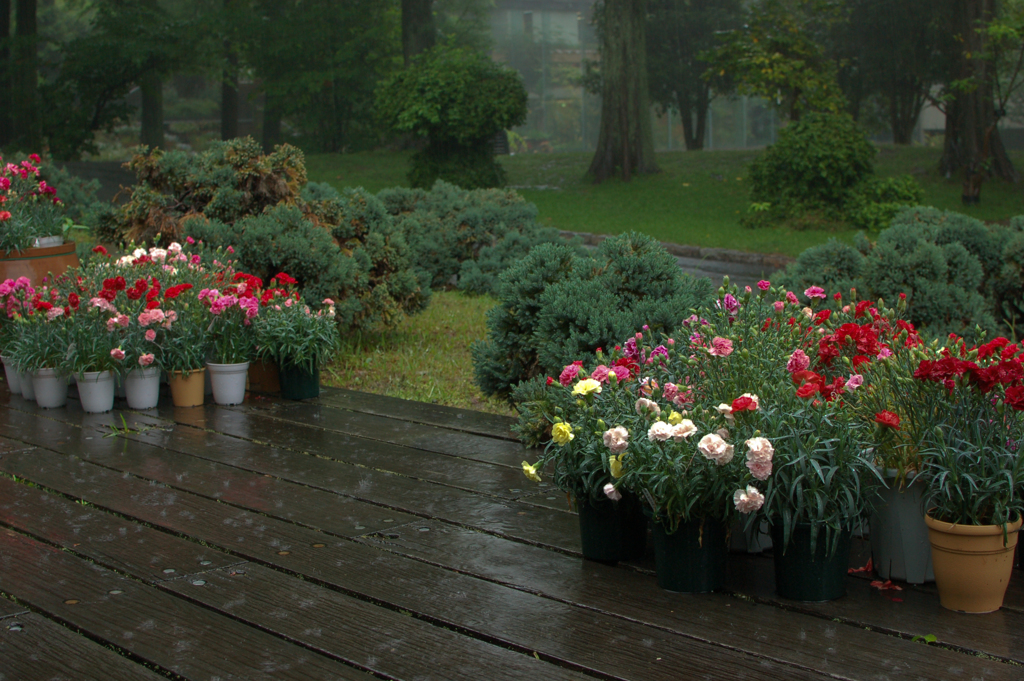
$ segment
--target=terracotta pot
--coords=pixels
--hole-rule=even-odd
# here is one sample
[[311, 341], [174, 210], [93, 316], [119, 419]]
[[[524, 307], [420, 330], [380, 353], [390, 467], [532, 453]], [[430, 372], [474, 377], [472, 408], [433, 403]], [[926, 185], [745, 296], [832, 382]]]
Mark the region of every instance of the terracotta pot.
[[251, 362], [248, 374], [249, 390], [253, 392], [268, 393], [279, 393], [281, 389], [278, 367], [273, 361], [261, 361]]
[[169, 372], [169, 383], [172, 395], [172, 401], [175, 407], [186, 407], [203, 406], [205, 394], [204, 386], [206, 369], [203, 368], [194, 370], [186, 377], [183, 372]]
[[64, 273], [67, 269], [79, 266], [79, 261], [75, 252], [75, 244], [71, 242], [58, 246], [43, 248], [30, 248], [19, 251], [6, 252], [0, 249], [0, 281], [10, 278], [15, 279], [22, 276], [28, 277], [32, 282], [37, 287], [48, 274], [59, 275]]
[[959, 525], [937, 520], [926, 514], [925, 521], [929, 530], [935, 579], [942, 606], [948, 609], [968, 613], [989, 613], [1001, 608], [1012, 570], [1014, 552], [1022, 522], [1021, 518], [1005, 526], [1006, 540], [1004, 546], [1004, 526], [988, 525]]

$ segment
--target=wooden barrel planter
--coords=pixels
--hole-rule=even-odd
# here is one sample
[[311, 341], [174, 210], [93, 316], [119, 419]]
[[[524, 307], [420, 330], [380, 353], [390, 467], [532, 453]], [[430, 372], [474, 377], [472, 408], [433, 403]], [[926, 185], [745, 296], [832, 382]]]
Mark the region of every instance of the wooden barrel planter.
[[16, 279], [23, 276], [29, 278], [33, 285], [39, 285], [46, 276], [50, 274], [59, 276], [69, 269], [79, 265], [74, 241], [57, 246], [41, 248], [30, 248], [19, 251], [13, 251], [7, 252], [0, 249], [0, 281], [8, 279]]

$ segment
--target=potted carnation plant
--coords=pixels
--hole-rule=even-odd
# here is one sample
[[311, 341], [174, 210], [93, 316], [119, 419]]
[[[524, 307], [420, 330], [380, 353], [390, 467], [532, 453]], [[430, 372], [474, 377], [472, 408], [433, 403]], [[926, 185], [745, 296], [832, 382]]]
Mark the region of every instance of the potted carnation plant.
[[319, 396], [319, 368], [331, 359], [340, 347], [340, 337], [335, 319], [334, 302], [329, 299], [322, 300], [320, 310], [313, 310], [292, 288], [297, 281], [283, 273], [274, 277], [263, 300], [264, 306], [254, 323], [257, 356], [261, 359], [276, 362], [280, 371], [281, 395], [287, 399], [299, 400]]
[[[860, 385], [846, 364], [821, 360], [821, 373], [810, 371], [823, 341], [843, 318], [827, 309], [802, 308], [795, 294], [776, 289], [763, 280], [756, 291], [721, 291], [719, 301], [706, 320], [692, 320], [689, 342], [695, 355], [689, 379], [696, 400], [727, 398], [716, 409], [728, 420], [727, 430], [733, 442], [745, 444], [745, 475], [732, 496], [737, 512], [749, 514], [750, 526], [764, 517], [771, 525], [777, 589], [781, 597], [807, 601], [829, 600], [844, 595], [852, 528], [867, 507], [875, 472], [863, 452], [859, 431], [863, 428], [843, 396]], [[805, 292], [813, 300], [825, 297], [824, 291], [816, 287]]]
[[1019, 451], [1024, 439], [1024, 379], [1019, 346], [1002, 337], [978, 347], [967, 348], [962, 339], [954, 339], [948, 348], [921, 360], [912, 378], [926, 386], [924, 405], [939, 414], [938, 423], [921, 437], [922, 476], [927, 486], [924, 501], [936, 581], [942, 605], [948, 609], [971, 613], [991, 612], [1000, 608], [1012, 570], [1013, 559], [1024, 503], [1020, 491], [1024, 478], [1024, 459]]
[[100, 413], [113, 409], [115, 394], [115, 373], [121, 369], [125, 353], [119, 350], [123, 338], [122, 329], [106, 310], [87, 301], [83, 304], [79, 294], [72, 292], [68, 297], [72, 313], [68, 320], [68, 350], [59, 367], [64, 374], [77, 377], [79, 397], [84, 411], [91, 413]]
[[[67, 355], [69, 343], [68, 335], [69, 329], [65, 307], [58, 298], [59, 290], [44, 286], [39, 289], [22, 311], [23, 317], [17, 328], [16, 337], [9, 352], [12, 360], [21, 372], [23, 395], [27, 399], [34, 399], [41, 408], [55, 408], [65, 406], [67, 398], [67, 376], [59, 368]], [[32, 387], [26, 391], [25, 382]]]
[[0, 278], [16, 278], [23, 276], [39, 283], [49, 273], [62, 274], [69, 268], [79, 266], [74, 243], [64, 244], [64, 233], [73, 223], [64, 215], [64, 207], [57, 197], [55, 188], [40, 178], [42, 160], [37, 154], [32, 154], [18, 164], [0, 162]]
[[234, 277], [236, 284], [222, 289], [204, 289], [197, 295], [210, 314], [209, 326], [211, 357], [214, 361], [208, 361], [206, 366], [210, 373], [214, 402], [221, 405], [241, 404], [244, 399], [247, 374], [255, 346], [255, 335], [252, 325], [259, 312], [259, 300], [257, 296], [262, 284], [259, 278], [238, 272]]
[[[610, 367], [602, 365], [587, 373], [581, 360], [565, 367], [557, 380], [549, 379], [548, 390], [555, 405], [551, 425], [551, 438], [535, 465], [523, 462], [524, 474], [533, 481], [541, 481], [540, 471], [550, 466], [553, 485], [567, 493], [578, 514], [583, 557], [592, 560], [610, 563], [642, 557], [646, 547], [647, 523], [637, 496], [618, 483], [626, 467], [631, 466], [630, 431], [624, 424], [631, 425], [634, 432], [640, 427], [627, 418], [637, 398], [635, 376], [640, 367], [626, 357], [620, 357]], [[642, 414], [634, 412], [638, 420]]]
[[[19, 324], [23, 321], [23, 313], [29, 306], [35, 292], [28, 277], [20, 277], [16, 279], [8, 279], [0, 284], [0, 334], [0, 358], [3, 362], [8, 388], [12, 394], [22, 395], [23, 390], [20, 372], [11, 354], [20, 330]], [[28, 389], [31, 395], [31, 384], [28, 380]]]

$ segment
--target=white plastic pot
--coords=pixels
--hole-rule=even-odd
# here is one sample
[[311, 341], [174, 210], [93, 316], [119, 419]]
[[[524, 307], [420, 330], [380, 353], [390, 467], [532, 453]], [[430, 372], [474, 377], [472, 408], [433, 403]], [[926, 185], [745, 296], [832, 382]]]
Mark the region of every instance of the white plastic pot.
[[65, 406], [67, 401], [67, 377], [58, 373], [57, 369], [45, 368], [32, 372], [32, 384], [36, 402], [41, 408], [57, 408]]
[[8, 358], [0, 357], [0, 361], [2, 361], [4, 365], [5, 376], [10, 393], [13, 394], [20, 395], [22, 391], [20, 377], [20, 375], [16, 367], [12, 364]]
[[207, 375], [211, 381], [214, 402], [219, 405], [235, 405], [244, 402], [245, 390], [249, 362], [233, 364], [221, 364], [207, 363]]
[[159, 400], [159, 395], [161, 380], [161, 369], [154, 367], [133, 369], [122, 380], [125, 394], [129, 408], [139, 410], [152, 409], [157, 407]]
[[89, 413], [104, 413], [113, 409], [115, 389], [114, 375], [111, 370], [99, 372], [86, 372], [77, 381], [79, 397], [83, 410]]

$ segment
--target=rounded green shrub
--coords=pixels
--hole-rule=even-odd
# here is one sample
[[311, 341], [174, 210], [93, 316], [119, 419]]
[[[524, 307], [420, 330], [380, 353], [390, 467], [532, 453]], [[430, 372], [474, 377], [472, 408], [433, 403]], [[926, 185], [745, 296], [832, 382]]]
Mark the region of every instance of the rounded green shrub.
[[488, 314], [488, 338], [472, 346], [476, 381], [485, 394], [509, 398], [516, 385], [542, 375], [557, 375], [566, 363], [594, 356], [597, 347], [607, 348], [622, 342], [645, 324], [655, 331], [671, 332], [699, 306], [710, 300], [712, 288], [708, 279], [696, 279], [682, 273], [675, 259], [656, 241], [645, 235], [630, 233], [604, 240], [593, 257], [577, 255], [572, 245], [542, 244], [534, 247], [524, 259], [508, 268], [501, 277], [498, 292], [499, 304]]
[[409, 180], [414, 187], [431, 187], [437, 179], [443, 179], [468, 189], [505, 185], [504, 169], [494, 160], [491, 141], [498, 132], [523, 124], [527, 113], [527, 92], [517, 71], [494, 62], [486, 55], [471, 50], [440, 45], [419, 56], [410, 67], [398, 72], [379, 86], [376, 93], [376, 108], [380, 122], [396, 135], [411, 134], [427, 139], [427, 146], [413, 156]]

